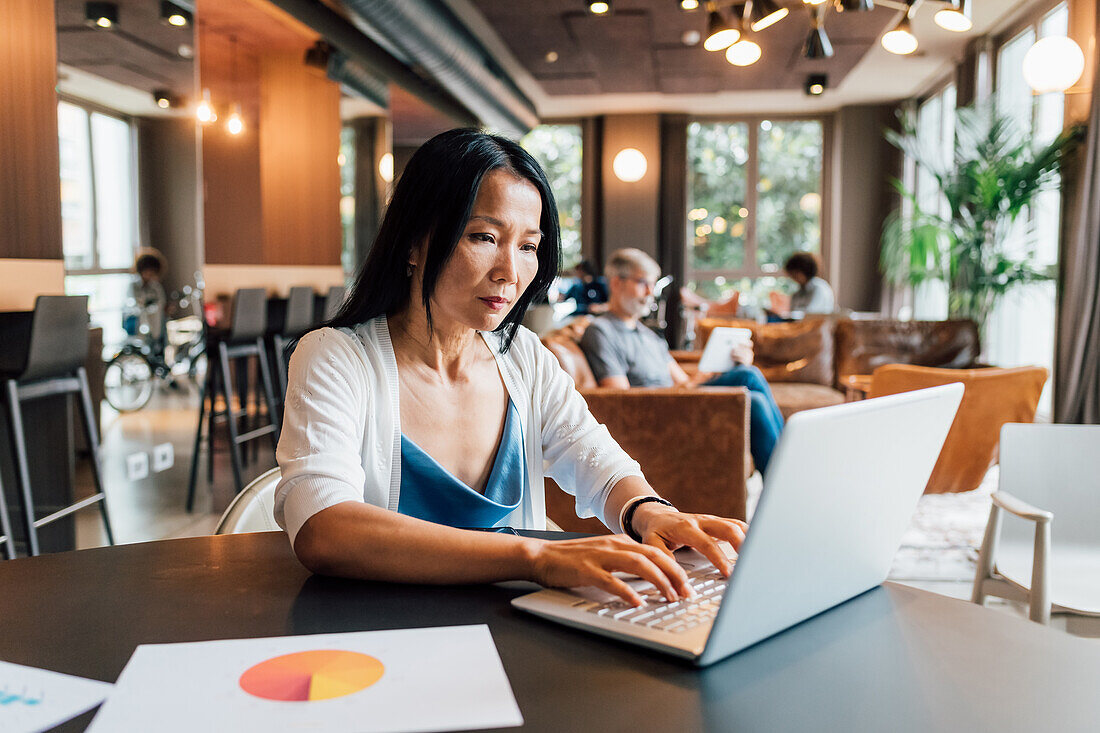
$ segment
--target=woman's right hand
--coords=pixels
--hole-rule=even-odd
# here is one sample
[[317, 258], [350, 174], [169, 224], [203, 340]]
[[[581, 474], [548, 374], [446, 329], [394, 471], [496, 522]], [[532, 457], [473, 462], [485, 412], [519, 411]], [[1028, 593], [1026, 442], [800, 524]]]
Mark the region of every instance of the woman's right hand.
[[632, 587], [611, 573], [618, 571], [629, 573], [653, 584], [669, 602], [692, 596], [686, 573], [670, 553], [649, 545], [636, 542], [625, 535], [606, 536], [558, 541], [538, 541], [532, 560], [532, 579], [543, 586], [558, 587], [594, 586], [623, 599], [634, 606], [642, 606], [642, 598]]

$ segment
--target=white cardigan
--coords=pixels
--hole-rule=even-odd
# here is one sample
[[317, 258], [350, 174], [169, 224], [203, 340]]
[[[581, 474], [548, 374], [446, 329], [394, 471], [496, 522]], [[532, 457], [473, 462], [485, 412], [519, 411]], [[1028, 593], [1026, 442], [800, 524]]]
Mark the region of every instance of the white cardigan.
[[[292, 543], [305, 522], [321, 510], [346, 501], [359, 501], [396, 511], [401, 495], [399, 376], [385, 316], [349, 329], [323, 328], [303, 336], [290, 361], [288, 387], [282, 431], [276, 456], [283, 475], [275, 493], [274, 518], [287, 532]], [[575, 496], [577, 513], [581, 518], [596, 516], [617, 530], [617, 516], [604, 517], [604, 505], [611, 489], [622, 477], [642, 475], [639, 464], [629, 457], [590, 413], [570, 378], [533, 332], [520, 327], [507, 354], [500, 354], [500, 335], [489, 332], [480, 332], [495, 357], [506, 388], [521, 418], [530, 487], [519, 507], [502, 520], [498, 525], [532, 529], [545, 528], [544, 474]]]

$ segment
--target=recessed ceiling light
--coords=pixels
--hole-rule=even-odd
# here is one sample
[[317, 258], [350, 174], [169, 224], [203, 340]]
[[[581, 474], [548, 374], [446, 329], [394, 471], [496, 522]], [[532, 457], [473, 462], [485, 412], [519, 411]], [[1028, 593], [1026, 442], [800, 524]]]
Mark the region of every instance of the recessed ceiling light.
[[699, 31], [693, 29], [684, 32], [681, 37], [682, 43], [687, 46], [695, 46], [701, 41], [701, 35]]
[[680, 7], [685, 10], [689, 11], [697, 9], [699, 6], [698, 0], [680, 0]]
[[85, 2], [85, 23], [93, 28], [106, 29], [110, 29], [119, 23], [119, 12], [117, 3], [113, 2]]
[[188, 44], [180, 44], [177, 50], [178, 55], [183, 58], [188, 59], [193, 58], [194, 54], [193, 47]]
[[160, 4], [160, 16], [163, 23], [176, 27], [186, 27], [192, 23], [192, 14], [169, 0], [163, 0]]
[[545, 61], [548, 63], [556, 63], [559, 59], [559, 54], [555, 51], [549, 51], [545, 56]]
[[610, 0], [594, 0], [588, 3], [588, 8], [591, 13], [601, 15], [608, 13], [611, 8]]

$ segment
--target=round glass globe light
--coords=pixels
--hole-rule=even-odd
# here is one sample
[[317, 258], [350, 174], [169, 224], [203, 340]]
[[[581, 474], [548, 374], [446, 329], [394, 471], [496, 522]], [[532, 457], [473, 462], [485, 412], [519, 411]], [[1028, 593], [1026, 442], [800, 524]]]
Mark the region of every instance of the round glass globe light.
[[881, 40], [881, 45], [889, 52], [899, 55], [907, 55], [912, 53], [917, 50], [918, 42], [915, 36], [910, 32], [903, 30], [894, 30], [884, 34]]
[[1023, 61], [1023, 75], [1026, 82], [1036, 93], [1063, 92], [1079, 80], [1083, 72], [1085, 63], [1084, 55], [1076, 42], [1066, 36], [1053, 36], [1039, 40], [1028, 50]]
[[617, 178], [624, 182], [637, 182], [643, 178], [647, 170], [647, 160], [642, 152], [634, 148], [625, 148], [617, 153], [613, 161], [613, 170]]
[[754, 42], [749, 40], [741, 40], [729, 47], [726, 52], [726, 60], [733, 65], [741, 67], [748, 66], [756, 62], [761, 58], [762, 52], [760, 46]]
[[387, 183], [392, 182], [394, 175], [394, 159], [392, 153], [386, 152], [379, 158], [378, 169], [380, 177]]

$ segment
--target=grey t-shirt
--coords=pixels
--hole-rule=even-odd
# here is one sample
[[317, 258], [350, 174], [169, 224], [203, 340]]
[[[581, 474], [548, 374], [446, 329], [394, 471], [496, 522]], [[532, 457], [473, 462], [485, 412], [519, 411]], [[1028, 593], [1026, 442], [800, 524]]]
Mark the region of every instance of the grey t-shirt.
[[667, 387], [673, 384], [670, 369], [671, 356], [666, 342], [651, 330], [640, 324], [633, 328], [612, 314], [605, 314], [595, 318], [585, 331], [580, 344], [597, 381], [614, 376], [626, 376], [631, 387]]

